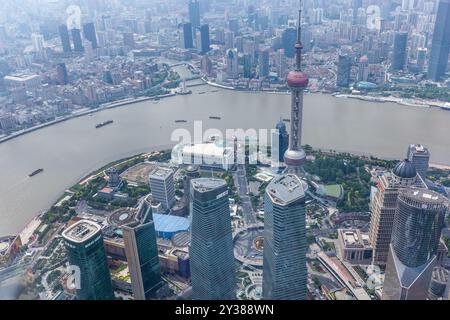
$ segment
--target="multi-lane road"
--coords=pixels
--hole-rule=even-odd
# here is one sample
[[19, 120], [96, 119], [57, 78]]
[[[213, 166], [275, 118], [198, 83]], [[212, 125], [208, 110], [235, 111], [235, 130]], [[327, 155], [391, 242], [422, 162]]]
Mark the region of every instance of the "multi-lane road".
[[245, 165], [239, 164], [237, 167], [236, 173], [234, 175], [234, 179], [238, 194], [241, 199], [242, 203], [241, 205], [243, 210], [243, 216], [244, 220], [247, 225], [254, 224], [257, 222], [255, 216], [252, 206], [250, 197], [248, 193], [248, 187], [246, 175]]

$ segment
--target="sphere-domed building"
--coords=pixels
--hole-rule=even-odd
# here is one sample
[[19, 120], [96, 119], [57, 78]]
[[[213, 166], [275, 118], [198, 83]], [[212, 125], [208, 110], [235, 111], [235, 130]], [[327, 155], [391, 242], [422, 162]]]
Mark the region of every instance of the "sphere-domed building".
[[405, 159], [397, 164], [393, 169], [392, 171], [393, 177], [396, 183], [403, 187], [408, 187], [414, 185], [417, 179], [417, 171], [414, 165], [407, 159]]

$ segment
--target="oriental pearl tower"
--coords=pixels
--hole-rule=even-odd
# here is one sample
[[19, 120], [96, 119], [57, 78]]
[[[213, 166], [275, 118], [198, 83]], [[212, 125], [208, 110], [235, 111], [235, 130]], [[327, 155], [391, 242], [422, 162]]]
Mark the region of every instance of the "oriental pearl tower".
[[284, 155], [284, 161], [286, 165], [286, 172], [295, 174], [298, 176], [303, 176], [303, 171], [302, 167], [306, 159], [306, 154], [301, 145], [302, 129], [303, 107], [303, 92], [305, 88], [307, 88], [309, 80], [307, 75], [301, 70], [302, 52], [303, 47], [301, 40], [301, 12], [302, 3], [300, 0], [300, 6], [298, 22], [297, 39], [295, 46], [295, 69], [289, 72], [287, 79], [287, 83], [291, 93], [291, 122], [289, 148]]

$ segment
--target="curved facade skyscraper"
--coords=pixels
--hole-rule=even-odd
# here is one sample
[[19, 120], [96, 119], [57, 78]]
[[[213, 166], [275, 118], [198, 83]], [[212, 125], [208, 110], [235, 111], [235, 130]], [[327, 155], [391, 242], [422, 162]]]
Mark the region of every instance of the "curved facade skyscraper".
[[442, 229], [444, 225], [445, 216], [449, 209], [449, 200], [435, 192], [427, 190], [405, 189], [400, 192], [395, 216], [382, 296], [382, 300], [426, 300], [433, 269], [436, 264], [436, 256]]
[[196, 300], [232, 300], [236, 299], [235, 286], [235, 274], [233, 245], [227, 183], [222, 179], [200, 178], [191, 180], [191, 235], [190, 254], [191, 272], [192, 298]]
[[399, 193], [397, 211], [395, 216], [391, 242], [394, 250], [399, 260], [405, 265], [409, 267], [418, 267], [424, 264], [437, 253], [441, 230], [444, 225], [444, 218], [448, 208], [447, 200], [439, 194], [429, 191], [407, 189]]

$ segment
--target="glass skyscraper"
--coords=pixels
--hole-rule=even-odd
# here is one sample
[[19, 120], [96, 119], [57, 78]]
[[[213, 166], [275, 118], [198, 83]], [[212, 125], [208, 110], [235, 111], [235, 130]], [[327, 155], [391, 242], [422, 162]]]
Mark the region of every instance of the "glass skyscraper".
[[230, 211], [229, 207], [228, 188], [226, 183], [223, 179], [203, 178], [191, 180], [191, 201], [190, 205], [192, 222], [191, 229], [190, 259], [191, 267], [192, 298], [196, 300], [232, 300], [236, 299], [235, 286], [235, 268]]
[[131, 283], [133, 294], [135, 300], [145, 300], [150, 298], [157, 290], [161, 288], [163, 284], [161, 279], [161, 275], [155, 229], [150, 201], [150, 197], [141, 203], [136, 220], [129, 224], [123, 226], [123, 237], [125, 246], [125, 250], [131, 279]]
[[77, 298], [80, 300], [109, 300], [114, 299], [114, 297], [104, 244], [101, 228], [98, 224], [88, 220], [81, 220], [65, 230], [62, 234], [67, 252], [70, 265], [78, 267], [80, 271], [80, 280], [79, 287], [76, 291]]
[[408, 33], [404, 32], [399, 32], [395, 34], [394, 39], [394, 43], [391, 69], [394, 71], [399, 71], [404, 69], [406, 62], [407, 55], [407, 51]]
[[339, 55], [338, 61], [337, 78], [337, 84], [336, 82], [337, 87], [348, 87], [350, 83], [351, 65], [351, 59], [349, 56], [345, 55]]
[[82, 42], [81, 33], [79, 29], [72, 29], [71, 31], [73, 43], [74, 43], [74, 51], [79, 52], [83, 52], [84, 50], [84, 48]]
[[282, 45], [285, 52], [286, 57], [290, 58], [294, 58], [295, 54], [295, 49], [294, 47], [296, 42], [297, 36], [297, 30], [294, 28], [288, 28], [282, 32]]
[[193, 27], [191, 23], [184, 23], [183, 25], [182, 23], [183, 33], [183, 44], [185, 49], [189, 49], [194, 47], [193, 44]]
[[263, 298], [269, 300], [305, 300], [307, 295], [307, 278], [306, 255], [307, 248], [306, 235], [305, 196], [305, 185], [295, 174], [286, 174], [276, 178], [266, 187], [265, 202], [264, 229]]
[[85, 39], [91, 42], [93, 50], [94, 49], [96, 49], [98, 47], [96, 34], [94, 23], [90, 22], [83, 25], [83, 32]]
[[210, 45], [210, 35], [209, 26], [208, 24], [204, 24], [200, 27], [201, 41], [201, 53], [204, 54], [205, 54], [211, 50]]
[[272, 133], [272, 137], [271, 154], [272, 161], [279, 163], [284, 161], [284, 155], [289, 146], [289, 135], [287, 131], [285, 123], [280, 119], [276, 126], [276, 130]]
[[193, 28], [195, 29], [199, 27], [200, 27], [200, 8], [198, 0], [190, 0], [189, 3], [189, 20], [192, 25]]
[[442, 229], [444, 225], [445, 216], [449, 209], [449, 200], [437, 193], [429, 190], [405, 189], [399, 194], [393, 228], [382, 296], [382, 300], [426, 300], [433, 269], [436, 264], [436, 256]]
[[438, 82], [445, 73], [447, 69], [448, 57], [450, 50], [450, 37], [449, 33], [450, 29], [450, 0], [440, 0], [438, 7], [435, 25], [429, 62], [428, 71], [428, 79]]
[[63, 50], [63, 52], [67, 53], [72, 51], [71, 47], [70, 38], [67, 26], [65, 25], [60, 25], [58, 28], [59, 33]]

